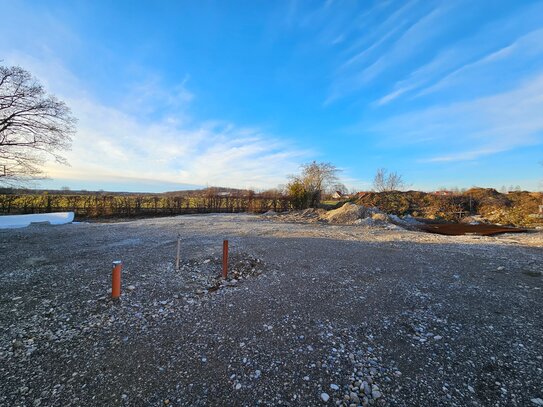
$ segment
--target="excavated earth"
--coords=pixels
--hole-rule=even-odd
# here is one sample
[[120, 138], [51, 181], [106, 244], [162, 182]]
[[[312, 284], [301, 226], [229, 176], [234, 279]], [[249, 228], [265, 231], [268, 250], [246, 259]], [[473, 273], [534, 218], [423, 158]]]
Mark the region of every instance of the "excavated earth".
[[[228, 406], [274, 405], [297, 406], [321, 405], [430, 406], [543, 406], [543, 231], [495, 236], [447, 236], [374, 226], [287, 222], [278, 217], [237, 214], [185, 216], [118, 223], [40, 226], [0, 231], [0, 406]], [[120, 300], [110, 300], [111, 262], [123, 260], [123, 292]], [[230, 279], [220, 279], [222, 239], [230, 240]], [[181, 268], [175, 269], [177, 235], [181, 236]]]

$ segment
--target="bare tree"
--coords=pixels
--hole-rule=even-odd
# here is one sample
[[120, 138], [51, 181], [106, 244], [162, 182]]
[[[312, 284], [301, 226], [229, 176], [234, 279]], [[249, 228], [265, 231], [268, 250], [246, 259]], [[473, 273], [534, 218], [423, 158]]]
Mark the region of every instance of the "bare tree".
[[396, 172], [388, 173], [387, 169], [381, 168], [376, 171], [373, 183], [373, 189], [377, 192], [387, 192], [400, 190], [405, 188], [405, 183], [401, 175]]
[[332, 185], [339, 183], [338, 172], [339, 174], [339, 169], [331, 163], [318, 163], [314, 160], [313, 162], [301, 165], [302, 173], [297, 176], [291, 176], [291, 181], [289, 185], [295, 186], [296, 191], [300, 192], [300, 187], [303, 186], [303, 194], [308, 198], [307, 206], [315, 206], [319, 204], [323, 192]]
[[321, 192], [329, 186], [335, 183], [339, 183], [338, 175], [339, 171], [336, 166], [330, 163], [318, 163], [314, 160], [313, 162], [302, 165], [302, 180], [305, 186], [311, 191], [316, 191]]
[[75, 131], [75, 120], [66, 104], [55, 97], [46, 93], [42, 85], [27, 71], [19, 67], [14, 66], [10, 67], [0, 66], [0, 182], [7, 183], [17, 183], [33, 178], [38, 178], [44, 175], [41, 167], [47, 159], [53, 159], [60, 163], [67, 164], [66, 160], [60, 155], [61, 151], [69, 149], [71, 144], [71, 137]]

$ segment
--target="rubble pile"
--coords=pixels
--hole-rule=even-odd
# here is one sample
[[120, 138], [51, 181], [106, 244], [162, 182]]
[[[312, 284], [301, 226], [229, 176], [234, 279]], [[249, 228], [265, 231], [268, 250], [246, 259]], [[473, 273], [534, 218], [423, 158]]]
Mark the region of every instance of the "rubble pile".
[[368, 207], [348, 202], [339, 208], [328, 211], [321, 209], [310, 208], [300, 211], [292, 211], [287, 213], [277, 214], [263, 214], [269, 219], [272, 215], [274, 219], [290, 222], [312, 223], [319, 222], [340, 225], [355, 225], [368, 227], [392, 229], [415, 229], [422, 224], [410, 215], [401, 218], [395, 215], [389, 215], [383, 212], [376, 207]]

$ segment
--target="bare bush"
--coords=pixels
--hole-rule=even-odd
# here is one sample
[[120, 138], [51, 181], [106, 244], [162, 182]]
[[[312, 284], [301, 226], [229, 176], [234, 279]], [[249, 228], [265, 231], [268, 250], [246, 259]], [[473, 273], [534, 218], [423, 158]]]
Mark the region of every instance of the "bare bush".
[[373, 185], [373, 190], [377, 192], [382, 192], [399, 191], [405, 188], [405, 183], [401, 175], [396, 172], [389, 173], [385, 168], [378, 169], [374, 178]]

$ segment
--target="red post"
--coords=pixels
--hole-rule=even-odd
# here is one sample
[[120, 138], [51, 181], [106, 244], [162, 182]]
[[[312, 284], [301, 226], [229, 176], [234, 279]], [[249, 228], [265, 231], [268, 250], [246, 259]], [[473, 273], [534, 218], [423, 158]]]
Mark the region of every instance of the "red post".
[[223, 243], [223, 265], [222, 276], [225, 280], [227, 278], [228, 270], [228, 240], [224, 240]]
[[121, 276], [122, 262], [120, 261], [114, 261], [113, 263], [112, 280], [112, 298], [115, 299], [119, 298], [121, 294]]

